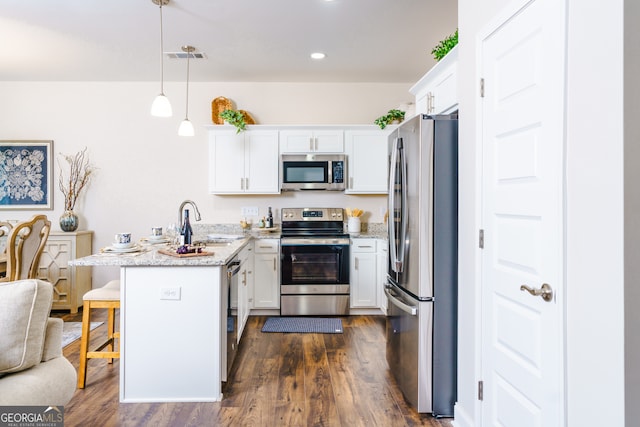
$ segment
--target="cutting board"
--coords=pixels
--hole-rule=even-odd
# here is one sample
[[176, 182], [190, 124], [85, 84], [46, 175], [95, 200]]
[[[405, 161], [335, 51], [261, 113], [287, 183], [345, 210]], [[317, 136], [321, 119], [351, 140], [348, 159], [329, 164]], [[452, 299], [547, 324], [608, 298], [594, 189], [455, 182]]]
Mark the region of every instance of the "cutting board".
[[210, 252], [204, 251], [200, 253], [195, 253], [179, 254], [174, 251], [164, 250], [166, 249], [161, 249], [157, 251], [162, 254], [180, 258], [195, 257], [205, 256], [209, 256], [214, 255], [214, 252]]

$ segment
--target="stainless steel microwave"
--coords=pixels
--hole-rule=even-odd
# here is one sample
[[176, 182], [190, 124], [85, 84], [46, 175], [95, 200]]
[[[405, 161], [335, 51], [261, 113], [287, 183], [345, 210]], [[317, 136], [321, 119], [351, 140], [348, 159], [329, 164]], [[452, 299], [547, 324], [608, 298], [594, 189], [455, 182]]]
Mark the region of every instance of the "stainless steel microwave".
[[306, 190], [331, 190], [338, 191], [345, 190], [346, 170], [346, 156], [341, 154], [283, 154], [281, 157], [280, 168], [281, 190], [285, 191]]

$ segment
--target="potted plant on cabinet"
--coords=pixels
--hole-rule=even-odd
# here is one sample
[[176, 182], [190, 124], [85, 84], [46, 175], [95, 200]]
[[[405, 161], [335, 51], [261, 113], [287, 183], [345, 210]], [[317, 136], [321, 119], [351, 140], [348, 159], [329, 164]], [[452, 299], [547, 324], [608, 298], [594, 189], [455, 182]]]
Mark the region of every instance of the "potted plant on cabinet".
[[236, 127], [237, 131], [236, 134], [246, 130], [246, 123], [244, 115], [241, 111], [230, 109], [226, 109], [219, 114], [219, 117], [223, 119], [230, 124]]
[[405, 112], [397, 109], [389, 110], [387, 114], [380, 117], [374, 120], [374, 123], [383, 129], [389, 124], [396, 122], [398, 123], [405, 119]]
[[435, 60], [439, 61], [447, 55], [451, 49], [453, 49], [458, 43], [458, 30], [456, 29], [455, 33], [452, 34], [440, 41], [433, 49], [431, 53], [433, 54]]

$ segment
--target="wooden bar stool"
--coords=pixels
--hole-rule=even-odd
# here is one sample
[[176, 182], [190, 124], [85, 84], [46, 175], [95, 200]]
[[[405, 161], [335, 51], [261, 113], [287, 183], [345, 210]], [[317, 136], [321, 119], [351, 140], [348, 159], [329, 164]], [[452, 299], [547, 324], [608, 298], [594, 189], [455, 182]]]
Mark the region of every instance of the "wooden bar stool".
[[[120, 358], [119, 345], [120, 333], [115, 331], [115, 310], [120, 308], [120, 280], [112, 280], [102, 287], [87, 292], [83, 297], [83, 309], [82, 332], [80, 348], [80, 357], [78, 377], [78, 388], [85, 388], [87, 365], [87, 359], [96, 358], [104, 358], [108, 359], [108, 363], [112, 363], [114, 358]], [[88, 351], [90, 340], [91, 309], [105, 308], [108, 309], [108, 335], [107, 340], [93, 351]]]

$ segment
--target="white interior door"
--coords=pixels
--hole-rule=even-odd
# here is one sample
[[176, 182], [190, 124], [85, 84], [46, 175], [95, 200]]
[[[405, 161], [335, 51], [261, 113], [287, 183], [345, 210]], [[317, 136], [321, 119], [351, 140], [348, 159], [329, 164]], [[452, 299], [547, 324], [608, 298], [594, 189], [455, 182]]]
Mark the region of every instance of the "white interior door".
[[[564, 410], [563, 353], [563, 276], [564, 254], [563, 246], [564, 90], [564, 22], [565, 6], [562, 0], [532, 0], [488, 32], [481, 44], [484, 95], [482, 105], [483, 178], [482, 182], [484, 245], [482, 253], [482, 369], [483, 392], [482, 426], [524, 427], [531, 426], [550, 427], [563, 425]], [[539, 290], [544, 283], [550, 285], [553, 293], [549, 301], [521, 290], [522, 284]]]

